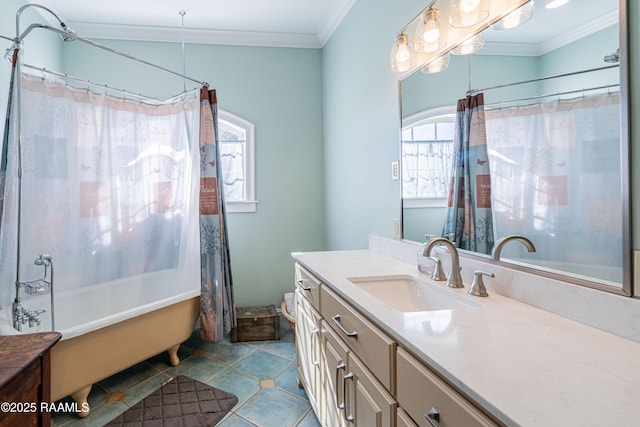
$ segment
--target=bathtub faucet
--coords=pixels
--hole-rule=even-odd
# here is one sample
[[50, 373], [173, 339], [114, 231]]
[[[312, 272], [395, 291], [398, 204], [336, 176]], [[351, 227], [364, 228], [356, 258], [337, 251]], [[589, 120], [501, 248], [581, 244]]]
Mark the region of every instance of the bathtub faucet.
[[43, 308], [33, 310], [27, 309], [21, 306], [21, 300], [20, 289], [23, 288], [26, 293], [32, 296], [50, 293], [51, 297], [51, 324], [52, 330], [55, 330], [53, 291], [53, 261], [51, 256], [46, 254], [40, 254], [34, 261], [35, 265], [44, 267], [44, 276], [40, 279], [25, 281], [16, 281], [16, 295], [12, 306], [13, 322], [14, 328], [19, 331], [23, 331], [21, 326], [29, 322], [29, 327], [40, 325], [41, 321], [39, 315], [47, 310]]
[[19, 331], [22, 331], [22, 326], [28, 322], [30, 327], [37, 326], [41, 324], [40, 314], [41, 314], [47, 311], [43, 308], [33, 310], [27, 309], [21, 306], [19, 302], [14, 302], [13, 309], [13, 318], [14, 328]]

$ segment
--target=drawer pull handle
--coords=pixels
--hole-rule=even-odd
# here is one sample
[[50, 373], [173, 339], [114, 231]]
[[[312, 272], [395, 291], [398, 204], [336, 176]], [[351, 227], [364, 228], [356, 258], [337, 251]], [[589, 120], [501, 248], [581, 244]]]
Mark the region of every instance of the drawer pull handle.
[[333, 315], [332, 319], [334, 323], [340, 330], [343, 333], [348, 337], [357, 339], [358, 334], [356, 331], [350, 332], [347, 331], [341, 323], [340, 320], [340, 315]]
[[345, 370], [346, 366], [344, 363], [341, 363], [336, 366], [335, 387], [336, 402], [338, 409], [343, 410], [345, 409], [344, 396], [344, 389], [343, 392], [343, 398], [341, 404], [339, 401], [339, 386], [338, 388], [339, 380], [339, 374], [341, 370]]
[[305, 287], [304, 284], [304, 280], [302, 279], [300, 280], [298, 280], [297, 283], [300, 288], [305, 291], [311, 291], [311, 287]]
[[312, 361], [312, 365], [317, 366], [319, 366], [319, 360], [313, 360], [313, 358], [316, 354], [316, 350], [315, 352], [314, 349], [315, 345], [313, 344], [317, 341], [317, 337], [315, 340], [313, 336], [317, 336], [319, 332], [319, 328], [315, 328], [310, 332], [311, 338], [311, 343]]
[[[347, 398], [348, 394], [346, 390], [346, 384], [347, 380], [351, 380], [353, 384], [354, 378], [354, 376], [351, 372], [349, 373], [343, 377], [343, 396], [345, 409], [343, 415], [346, 421], [351, 422], [349, 423], [354, 423], [355, 419], [353, 415], [351, 414], [347, 415], [347, 409], [349, 408], [349, 404], [347, 402]], [[355, 387], [354, 390], [355, 392]]]
[[436, 409], [432, 407], [428, 412], [424, 414], [426, 420], [431, 427], [439, 427], [440, 419], [440, 415], [438, 411]]

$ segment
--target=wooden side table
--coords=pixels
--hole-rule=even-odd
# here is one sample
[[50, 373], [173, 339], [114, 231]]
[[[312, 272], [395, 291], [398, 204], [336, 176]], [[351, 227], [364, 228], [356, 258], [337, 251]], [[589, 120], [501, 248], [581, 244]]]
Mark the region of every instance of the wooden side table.
[[0, 406], [0, 425], [15, 426], [44, 426], [49, 427], [51, 423], [51, 412], [41, 410], [41, 402], [50, 403], [50, 349], [61, 337], [61, 333], [55, 332], [40, 333], [0, 336]]

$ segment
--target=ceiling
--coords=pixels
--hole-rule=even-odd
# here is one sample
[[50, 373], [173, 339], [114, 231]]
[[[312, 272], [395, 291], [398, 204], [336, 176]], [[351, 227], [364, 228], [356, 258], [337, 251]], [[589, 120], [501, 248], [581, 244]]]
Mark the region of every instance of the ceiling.
[[[93, 1], [63, 0], [29, 0], [29, 3], [36, 3], [49, 8], [81, 36], [91, 38], [178, 42], [238, 45], [319, 48], [324, 45], [357, 0], [123, 0]], [[522, 27], [506, 31], [488, 30], [485, 34], [487, 44], [481, 53], [496, 54], [540, 55], [617, 22], [617, 0], [575, 0], [560, 8], [550, 11], [543, 8], [541, 0], [536, 0], [534, 18]], [[53, 26], [58, 24], [44, 11], [37, 9]], [[183, 29], [181, 11], [185, 12]], [[426, 7], [433, 0], [425, 0]]]
[[[49, 8], [80, 35], [87, 38], [101, 38], [158, 41], [179, 41], [183, 39], [182, 18], [179, 11], [184, 11], [184, 38], [185, 42], [198, 43], [318, 48], [323, 46], [348, 12], [356, 0], [159, 0], [110, 0], [104, 1], [52, 0], [29, 0], [29, 3], [36, 3]], [[51, 25], [57, 25], [45, 11], [38, 9]]]

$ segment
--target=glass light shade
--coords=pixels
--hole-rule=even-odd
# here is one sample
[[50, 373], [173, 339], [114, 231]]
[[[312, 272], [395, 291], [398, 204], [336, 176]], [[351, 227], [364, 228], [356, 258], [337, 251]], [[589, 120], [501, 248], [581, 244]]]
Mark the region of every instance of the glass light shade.
[[419, 20], [414, 33], [414, 47], [416, 51], [421, 52], [428, 53], [436, 51], [446, 45], [446, 29], [440, 16], [440, 12], [436, 9], [428, 9]]
[[515, 28], [520, 26], [527, 22], [532, 18], [534, 9], [534, 1], [532, 0], [530, 1], [506, 16], [499, 21], [492, 25], [492, 28], [498, 30], [502, 30]]
[[468, 39], [450, 51], [453, 55], [466, 55], [474, 53], [480, 50], [484, 45], [484, 39], [485, 41], [484, 33], [480, 33]]
[[431, 62], [421, 69], [421, 72], [427, 74], [432, 74], [440, 72], [445, 70], [448, 68], [450, 59], [450, 53], [447, 52], [446, 54]]
[[571, 0], [548, 0], [546, 4], [545, 3], [545, 8], [550, 9], [557, 8], [562, 6], [568, 3]]
[[489, 12], [485, 6], [485, 0], [452, 0], [450, 4], [450, 23], [453, 28], [463, 28], [475, 25], [486, 19], [489, 15]]
[[395, 72], [403, 72], [408, 71], [416, 65], [416, 55], [409, 43], [409, 37], [405, 34], [399, 34], [391, 50], [390, 57], [391, 68]]

